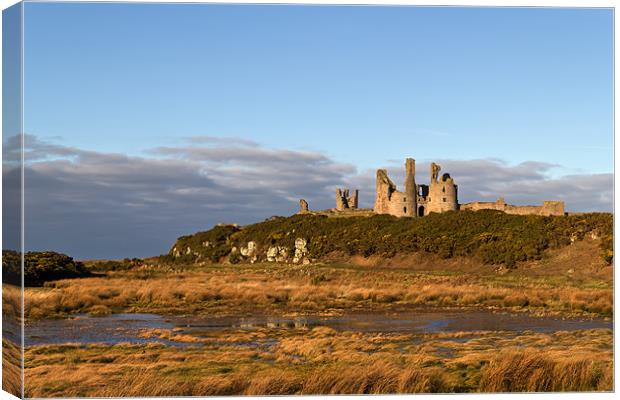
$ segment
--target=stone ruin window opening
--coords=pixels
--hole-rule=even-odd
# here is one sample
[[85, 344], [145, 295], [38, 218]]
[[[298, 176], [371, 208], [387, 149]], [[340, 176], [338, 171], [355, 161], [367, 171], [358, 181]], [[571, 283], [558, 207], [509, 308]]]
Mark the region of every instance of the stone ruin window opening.
[[445, 187], [446, 186], [442, 187], [442, 192], [445, 193]]
[[446, 202], [446, 198], [443, 198], [443, 202]]
[[418, 216], [424, 216], [424, 206], [420, 206], [418, 210]]
[[407, 211], [407, 207], [404, 207], [403, 210], [405, 214]]

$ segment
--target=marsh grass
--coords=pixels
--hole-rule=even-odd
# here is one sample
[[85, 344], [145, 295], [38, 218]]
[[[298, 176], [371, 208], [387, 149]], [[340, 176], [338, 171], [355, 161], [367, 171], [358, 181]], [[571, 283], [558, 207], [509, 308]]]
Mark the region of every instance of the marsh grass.
[[525, 350], [512, 350], [502, 351], [487, 367], [483, 369], [480, 381], [480, 390], [487, 392], [551, 392], [574, 391], [610, 391], [612, 387], [613, 373], [610, 361], [595, 360], [587, 356], [574, 356], [563, 359], [554, 359], [551, 352], [530, 349]]
[[21, 397], [22, 378], [21, 373], [21, 356], [20, 345], [14, 343], [8, 340], [4, 339], [2, 341], [2, 389], [18, 397]]
[[[443, 307], [481, 307], [571, 314], [612, 315], [612, 298], [611, 273], [602, 274], [588, 267], [578, 274], [557, 279], [555, 275], [541, 275], [553, 260], [542, 265], [500, 276], [492, 270], [474, 273], [451, 264], [429, 271], [404, 267], [367, 267], [355, 265], [321, 264], [308, 266], [268, 265], [223, 265], [172, 273], [154, 271], [145, 278], [144, 271], [110, 271], [103, 277], [62, 280], [48, 283], [44, 288], [25, 288], [25, 315], [31, 319], [56, 317], [74, 313], [90, 313], [94, 315], [105, 315], [112, 312], [152, 312], [165, 314], [186, 313], [265, 313], [320, 312], [332, 310], [388, 308], [398, 306]], [[17, 307], [19, 293], [5, 292], [5, 308]], [[595, 252], [595, 243], [584, 249]]]
[[[173, 348], [159, 344], [133, 345], [57, 345], [32, 347], [26, 351], [26, 382], [28, 395], [36, 397], [97, 396], [164, 396], [323, 394], [366, 394], [537, 391], [609, 391], [612, 387], [612, 331], [604, 329], [549, 334], [535, 333], [512, 334], [505, 332], [463, 332], [419, 335], [339, 332], [323, 326], [312, 329], [305, 329], [213, 332], [205, 338], [207, 345]], [[277, 343], [267, 348], [251, 344], [264, 337], [275, 338]], [[507, 349], [498, 353], [497, 348]]]
[[[30, 397], [190, 396], [223, 395], [484, 392], [509, 391], [611, 391], [613, 368], [613, 334], [605, 329], [550, 333], [466, 332], [426, 334], [342, 332], [327, 327], [278, 329], [265, 327], [252, 330], [228, 329], [192, 335], [177, 330], [144, 329], [139, 336], [169, 340], [187, 345], [182, 348], [153, 343], [140, 345], [71, 344], [30, 347], [25, 354], [26, 395]], [[76, 313], [149, 312], [164, 314], [243, 315], [263, 313], [272, 316], [310, 313], [330, 316], [346, 310], [387, 311], [409, 306], [433, 308], [470, 307], [551, 313], [609, 316], [613, 313], [613, 270], [597, 256], [600, 250], [596, 241], [581, 240], [572, 246], [551, 251], [543, 258], [502, 273], [469, 259], [404, 257], [383, 263], [368, 259], [301, 266], [271, 264], [195, 265], [180, 266], [177, 270], [148, 269], [109, 271], [103, 276], [49, 282], [43, 287], [25, 289], [25, 312], [27, 319], [63, 317]], [[3, 284], [4, 313], [19, 316], [19, 290]]]

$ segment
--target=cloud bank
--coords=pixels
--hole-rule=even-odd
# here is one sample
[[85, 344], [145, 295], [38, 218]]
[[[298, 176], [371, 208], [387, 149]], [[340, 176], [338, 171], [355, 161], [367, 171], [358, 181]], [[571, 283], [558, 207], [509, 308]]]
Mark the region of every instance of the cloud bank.
[[[374, 170], [358, 171], [354, 165], [338, 162], [317, 152], [267, 148], [248, 140], [207, 137], [190, 137], [175, 146], [148, 149], [142, 157], [84, 150], [51, 142], [29, 135], [25, 139], [26, 247], [30, 250], [53, 250], [65, 252], [77, 258], [103, 258], [142, 257], [165, 253], [178, 236], [206, 229], [219, 222], [246, 224], [259, 221], [274, 215], [289, 215], [297, 211], [299, 198], [305, 198], [313, 209], [333, 208], [335, 186], [360, 188], [360, 206], [371, 207], [374, 200]], [[545, 199], [564, 199], [569, 211], [611, 211], [613, 204], [613, 174], [585, 174], [551, 178], [548, 173], [555, 165], [531, 161], [512, 166], [495, 159], [477, 160], [438, 160], [444, 172], [450, 172], [459, 186], [460, 203], [478, 200], [491, 201], [502, 195], [511, 204], [539, 204]], [[19, 170], [8, 162], [2, 166], [5, 185], [19, 181]], [[387, 165], [390, 175], [400, 187], [404, 168], [399, 165]], [[428, 182], [428, 163], [417, 163], [417, 183]], [[4, 144], [5, 160], [13, 160], [11, 147], [18, 142]]]

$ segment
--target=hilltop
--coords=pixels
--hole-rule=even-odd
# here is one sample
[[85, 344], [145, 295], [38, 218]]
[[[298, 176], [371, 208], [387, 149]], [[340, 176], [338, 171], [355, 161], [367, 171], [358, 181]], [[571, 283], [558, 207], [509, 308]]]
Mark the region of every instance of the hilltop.
[[600, 240], [600, 256], [609, 264], [613, 258], [613, 218], [611, 213], [591, 213], [563, 216], [513, 215], [491, 210], [436, 213], [432, 213], [422, 218], [399, 218], [388, 215], [378, 215], [342, 218], [330, 218], [325, 215], [301, 214], [285, 217], [273, 217], [265, 221], [241, 227], [234, 225], [218, 225], [209, 230], [178, 238], [163, 260], [176, 263], [250, 263], [264, 261], [274, 261], [286, 263], [308, 263], [333, 259], [345, 260], [353, 256], [389, 258], [405, 254], [420, 253], [433, 254], [441, 258], [468, 257], [489, 265], [502, 264], [511, 268], [524, 261], [540, 259], [547, 249], [560, 248], [588, 237]]

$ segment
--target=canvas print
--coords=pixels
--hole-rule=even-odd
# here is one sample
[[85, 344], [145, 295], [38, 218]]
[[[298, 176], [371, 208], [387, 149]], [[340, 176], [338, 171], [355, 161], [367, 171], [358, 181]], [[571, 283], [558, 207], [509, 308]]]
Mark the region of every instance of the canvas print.
[[613, 392], [613, 371], [613, 8], [442, 7], [362, 5], [42, 2], [21, 2], [3, 11], [3, 115], [2, 388], [20, 398], [451, 393]]

